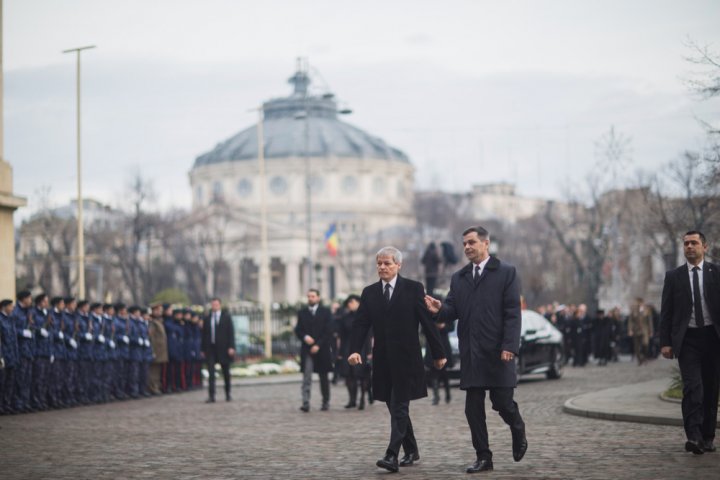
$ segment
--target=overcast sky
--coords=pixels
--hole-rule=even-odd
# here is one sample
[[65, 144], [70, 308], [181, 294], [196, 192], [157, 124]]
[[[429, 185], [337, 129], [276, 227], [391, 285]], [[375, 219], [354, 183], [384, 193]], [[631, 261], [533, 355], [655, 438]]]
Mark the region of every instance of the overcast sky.
[[417, 187], [467, 191], [473, 184], [503, 181], [516, 183], [520, 194], [561, 198], [569, 184], [581, 182], [596, 161], [596, 141], [612, 127], [631, 140], [632, 169], [658, 169], [685, 149], [700, 149], [704, 138], [697, 118], [718, 122], [720, 100], [703, 101], [690, 94], [683, 80], [698, 70], [683, 58], [693, 53], [686, 45], [689, 38], [720, 52], [720, 2], [711, 0], [577, 1], [469, 1], [217, 0], [4, 0], [5, 158], [13, 165], [15, 191], [31, 201], [18, 217], [22, 218], [37, 208], [39, 189], [50, 185], [52, 203], [59, 206], [75, 196], [75, 57], [60, 51], [86, 45], [98, 45], [82, 56], [84, 190], [87, 195], [118, 206], [128, 177], [137, 171], [154, 180], [160, 208], [188, 207], [192, 198], [187, 175], [195, 158], [256, 121], [248, 110], [269, 99], [291, 93], [286, 80], [294, 72], [296, 56], [305, 56], [315, 71], [315, 87], [326, 86], [354, 111], [346, 120], [407, 153], [416, 167]]

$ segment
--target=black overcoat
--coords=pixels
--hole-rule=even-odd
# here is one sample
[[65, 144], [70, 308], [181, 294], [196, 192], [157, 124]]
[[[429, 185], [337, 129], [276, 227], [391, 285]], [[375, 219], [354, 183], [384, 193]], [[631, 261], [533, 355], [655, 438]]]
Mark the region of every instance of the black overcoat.
[[450, 322], [458, 318], [457, 332], [460, 355], [461, 389], [476, 387], [517, 387], [517, 374], [514, 362], [501, 361], [501, 351], [508, 351], [518, 356], [520, 344], [521, 325], [520, 282], [515, 267], [491, 256], [481, 274], [479, 285], [475, 284], [473, 277], [473, 263], [468, 264], [452, 276], [450, 289], [439, 315], [442, 322]]
[[393, 389], [397, 401], [403, 402], [427, 396], [425, 373], [419, 337], [419, 326], [423, 331], [434, 360], [446, 357], [441, 343], [440, 336], [424, 303], [424, 288], [421, 283], [398, 276], [394, 291], [389, 302], [385, 299], [381, 280], [364, 288], [361, 297], [360, 304], [352, 330], [350, 352], [360, 353], [371, 326], [374, 334], [373, 359], [373, 390], [375, 398], [382, 401], [389, 401]]
[[[228, 353], [228, 348], [236, 349], [234, 333], [234, 326], [230, 314], [226, 309], [222, 309], [217, 327], [215, 333], [215, 343], [217, 354], [217, 362], [221, 364], [229, 364], [234, 360]], [[203, 324], [202, 339], [202, 350], [205, 354], [208, 359], [211, 346], [211, 327], [212, 311], [205, 316]]]
[[331, 343], [335, 341], [333, 334], [333, 323], [331, 311], [322, 305], [318, 305], [315, 315], [312, 314], [307, 306], [298, 311], [297, 324], [295, 328], [295, 333], [301, 342], [301, 372], [304, 368], [307, 355], [311, 355], [310, 351], [311, 347], [304, 342], [303, 338], [307, 335], [311, 336], [320, 349], [313, 356], [313, 371], [316, 373], [326, 373], [333, 370], [333, 361], [331, 349]]
[[[672, 346], [674, 356], [678, 357], [681, 351], [684, 337], [687, 330], [693, 305], [693, 300], [688, 267], [686, 263], [666, 273], [662, 295], [660, 329], [660, 338], [661, 346]], [[720, 337], [720, 266], [704, 260], [703, 269], [703, 291], [705, 303], [708, 307], [711, 319], [718, 334]]]

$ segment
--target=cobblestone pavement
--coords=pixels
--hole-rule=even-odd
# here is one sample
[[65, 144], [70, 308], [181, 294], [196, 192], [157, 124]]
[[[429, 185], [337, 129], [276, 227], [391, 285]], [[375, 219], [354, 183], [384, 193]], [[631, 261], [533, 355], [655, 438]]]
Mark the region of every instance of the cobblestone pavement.
[[[330, 412], [319, 412], [319, 387], [314, 383], [311, 413], [300, 413], [300, 384], [285, 384], [234, 387], [234, 402], [204, 405], [205, 393], [201, 391], [135, 401], [18, 416], [0, 417], [0, 479], [121, 479], [132, 478], [175, 479], [273, 478], [292, 479], [384, 478], [388, 474], [373, 465], [383, 454], [389, 434], [389, 415], [384, 404], [376, 403], [364, 411], [343, 409], [347, 396], [341, 384], [333, 387]], [[509, 430], [489, 407], [489, 429], [495, 472], [467, 476], [463, 469], [475, 458], [463, 410], [464, 394], [456, 389], [451, 403], [432, 406], [429, 398], [411, 403], [411, 415], [420, 447], [421, 463], [403, 469], [392, 478], [436, 479], [443, 478], [629, 478], [638, 479], [719, 478], [720, 453], [695, 456], [683, 451], [684, 438], [681, 427], [650, 425], [583, 418], [562, 413], [562, 404], [569, 398], [585, 392], [669, 376], [671, 361], [657, 360], [641, 368], [628, 361], [604, 367], [567, 368], [561, 380], [532, 379], [521, 382], [516, 397], [526, 422], [529, 448], [523, 462], [513, 463]]]

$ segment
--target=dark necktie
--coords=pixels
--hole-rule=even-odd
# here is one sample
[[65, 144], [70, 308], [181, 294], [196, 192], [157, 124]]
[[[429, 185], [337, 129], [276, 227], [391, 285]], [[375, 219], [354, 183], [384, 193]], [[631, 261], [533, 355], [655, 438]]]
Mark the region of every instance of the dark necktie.
[[693, 298], [695, 318], [696, 325], [699, 327], [704, 327], [705, 325], [703, 314], [699, 278], [699, 267], [693, 267]]
[[480, 273], [481, 275], [480, 266], [478, 265], [475, 266], [474, 280], [474, 284], [477, 285], [479, 284], [480, 280]]
[[384, 296], [387, 302], [388, 301], [389, 303], [390, 299], [390, 292], [391, 286], [388, 282], [385, 286], [384, 291]]

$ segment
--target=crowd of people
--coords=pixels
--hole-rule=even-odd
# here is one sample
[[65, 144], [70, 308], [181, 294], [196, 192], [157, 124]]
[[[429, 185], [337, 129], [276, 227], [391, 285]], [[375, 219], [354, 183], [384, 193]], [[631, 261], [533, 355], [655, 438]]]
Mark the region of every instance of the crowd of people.
[[643, 298], [638, 298], [631, 307], [628, 315], [623, 315], [619, 306], [607, 311], [599, 308], [595, 315], [590, 315], [585, 304], [558, 305], [557, 303], [540, 306], [535, 310], [541, 314], [563, 333], [564, 339], [565, 362], [569, 363], [571, 358], [573, 367], [584, 367], [593, 356], [598, 365], [603, 366], [610, 362], [617, 361], [619, 353], [631, 353], [640, 365], [658, 356], [660, 352], [659, 337], [659, 314], [653, 306], [646, 303]]
[[68, 297], [49, 297], [45, 292], [34, 297], [29, 290], [17, 293], [17, 302], [7, 299], [0, 301], [0, 389], [0, 414], [24, 413], [157, 395], [201, 388], [201, 342], [202, 320], [199, 312], [184, 308], [173, 308], [167, 304], [154, 304], [149, 308], [133, 305], [100, 303]]

